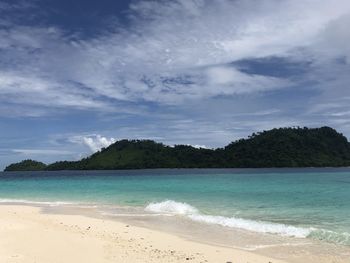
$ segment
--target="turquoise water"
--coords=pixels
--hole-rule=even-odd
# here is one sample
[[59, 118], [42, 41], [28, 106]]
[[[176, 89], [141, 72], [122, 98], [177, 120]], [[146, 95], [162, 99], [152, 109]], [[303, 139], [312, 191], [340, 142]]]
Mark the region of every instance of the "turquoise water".
[[319, 239], [335, 243], [350, 245], [350, 169], [292, 169], [204, 170], [154, 170], [120, 171], [42, 172], [10, 173], [0, 173], [0, 202], [48, 202], [48, 204], [72, 203], [121, 205], [138, 207], [150, 213], [165, 214], [179, 214], [195, 221], [222, 225], [228, 227], [236, 227], [258, 232], [265, 232], [282, 235]]

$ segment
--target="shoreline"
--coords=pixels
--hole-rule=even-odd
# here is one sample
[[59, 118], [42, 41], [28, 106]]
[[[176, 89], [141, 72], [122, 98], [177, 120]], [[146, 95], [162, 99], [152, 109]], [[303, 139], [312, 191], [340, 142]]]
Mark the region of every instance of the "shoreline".
[[309, 166], [291, 167], [285, 166], [287, 167], [208, 167], [178, 168], [166, 168], [162, 167], [158, 168], [136, 168], [114, 169], [93, 169], [89, 170], [81, 169], [75, 169], [67, 170], [69, 169], [45, 170], [15, 170], [11, 171], [1, 170], [0, 174], [11, 174], [20, 173], [24, 174], [28, 173], [63, 172], [84, 172], [89, 173], [99, 171], [97, 172], [116, 173], [135, 172], [137, 173], [141, 171], [149, 172], [153, 172], [155, 171], [159, 172], [180, 171], [199, 171], [202, 173], [208, 171], [209, 173], [218, 171], [231, 173], [234, 172], [248, 172], [267, 173], [276, 171], [278, 172], [282, 171], [289, 172], [287, 171], [294, 172], [321, 172], [342, 171], [347, 172], [350, 170], [350, 166]]
[[[231, 237], [223, 227], [203, 226], [179, 220], [174, 217], [169, 218], [159, 217], [155, 220], [144, 217], [138, 218], [131, 215], [122, 217], [101, 215], [92, 209], [58, 206], [37, 206], [26, 204], [0, 204], [0, 211], [0, 255], [0, 261], [11, 262], [30, 262], [31, 254], [40, 247], [47, 247], [46, 252], [41, 250], [35, 256], [37, 262], [56, 262], [52, 253], [56, 246], [65, 245], [65, 240], [71, 240], [75, 247], [74, 252], [70, 246], [60, 252], [65, 259], [57, 262], [79, 262], [83, 260], [87, 262], [239, 262], [267, 262], [279, 263], [288, 262], [333, 262], [346, 263], [350, 262], [350, 249], [346, 248], [335, 251], [325, 251], [317, 256], [317, 251], [310, 250], [301, 244], [275, 244], [258, 247], [250, 251], [242, 247], [240, 243], [248, 243], [253, 244], [261, 234], [246, 235], [247, 231], [229, 231], [236, 240], [238, 246], [234, 244], [233, 239], [222, 243], [221, 237], [225, 235]], [[96, 244], [100, 249], [85, 259], [84, 253], [88, 249], [94, 250]], [[40, 236], [39, 233], [43, 233], [42, 238], [35, 238], [28, 246], [26, 236]], [[4, 248], [2, 244], [13, 244]], [[328, 249], [336, 246], [322, 246]], [[320, 249], [317, 245], [314, 249]]]

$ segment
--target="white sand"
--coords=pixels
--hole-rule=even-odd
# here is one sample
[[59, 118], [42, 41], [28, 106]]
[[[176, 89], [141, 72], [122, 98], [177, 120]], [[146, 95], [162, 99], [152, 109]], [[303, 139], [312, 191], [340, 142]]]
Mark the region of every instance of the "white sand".
[[202, 262], [265, 263], [279, 263], [286, 262], [259, 255], [250, 252], [204, 244], [186, 240], [173, 235], [144, 228], [126, 225], [123, 223], [77, 215], [66, 215], [44, 214], [40, 212], [40, 208], [24, 206], [0, 206], [0, 263], [57, 263], [82, 262], [86, 263], [123, 262], [133, 263], [142, 262]]

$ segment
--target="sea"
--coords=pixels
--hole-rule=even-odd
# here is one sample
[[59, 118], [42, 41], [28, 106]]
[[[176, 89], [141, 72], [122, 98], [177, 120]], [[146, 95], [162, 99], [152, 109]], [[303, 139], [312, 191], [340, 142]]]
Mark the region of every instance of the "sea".
[[138, 215], [142, 214], [157, 216], [175, 216], [185, 218], [193, 223], [215, 225], [230, 229], [240, 229], [254, 232], [331, 243], [350, 247], [350, 168], [309, 168], [307, 169], [166, 169], [144, 170], [92, 171], [18, 172], [0, 172], [0, 203], [15, 203], [33, 205], [60, 206], [68, 205], [73, 206], [78, 205], [101, 207], [100, 212], [119, 215], [121, 208], [131, 208], [127, 211], [137, 211]]

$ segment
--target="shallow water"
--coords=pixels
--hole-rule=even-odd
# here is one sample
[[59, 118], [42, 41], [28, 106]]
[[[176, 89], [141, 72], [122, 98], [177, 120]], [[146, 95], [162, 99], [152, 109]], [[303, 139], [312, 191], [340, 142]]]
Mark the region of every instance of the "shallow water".
[[[135, 207], [138, 212], [143, 211], [148, 214], [165, 215], [181, 215], [192, 221], [273, 234], [321, 240], [338, 244], [350, 245], [350, 169], [242, 169], [220, 170], [200, 169], [188, 170], [177, 169], [173, 170], [104, 171], [84, 171], [5, 173], [0, 173], [0, 202], [36, 202], [51, 205], [74, 203]], [[121, 213], [116, 209], [109, 209], [108, 213]]]

